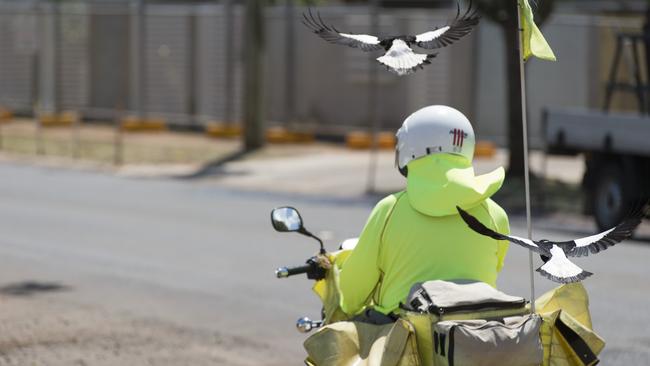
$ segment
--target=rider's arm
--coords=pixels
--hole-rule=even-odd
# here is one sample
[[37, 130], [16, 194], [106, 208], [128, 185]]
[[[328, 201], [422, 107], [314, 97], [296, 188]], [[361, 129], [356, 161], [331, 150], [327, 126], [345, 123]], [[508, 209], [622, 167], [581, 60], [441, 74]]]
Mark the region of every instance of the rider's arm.
[[339, 287], [341, 294], [341, 307], [344, 312], [350, 315], [359, 313], [369, 301], [380, 281], [381, 271], [378, 265], [381, 242], [381, 238], [387, 218], [395, 202], [395, 196], [389, 196], [378, 203], [372, 212], [359, 238], [358, 244], [344, 263], [340, 275]]

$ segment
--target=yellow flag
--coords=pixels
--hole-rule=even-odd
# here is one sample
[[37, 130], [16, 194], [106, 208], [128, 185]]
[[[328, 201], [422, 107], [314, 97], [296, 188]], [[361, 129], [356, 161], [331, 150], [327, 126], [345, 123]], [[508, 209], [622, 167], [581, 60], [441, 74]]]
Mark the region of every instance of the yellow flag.
[[527, 60], [531, 55], [545, 60], [556, 61], [556, 58], [552, 50], [534, 21], [533, 12], [528, 0], [518, 0], [521, 23], [523, 29], [522, 40], [522, 47], [524, 60]]

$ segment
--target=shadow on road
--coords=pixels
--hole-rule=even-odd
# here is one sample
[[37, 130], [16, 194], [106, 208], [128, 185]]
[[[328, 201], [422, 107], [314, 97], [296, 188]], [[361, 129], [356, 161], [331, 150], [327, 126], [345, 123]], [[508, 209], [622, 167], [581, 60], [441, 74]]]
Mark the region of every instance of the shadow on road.
[[71, 289], [67, 286], [56, 283], [43, 282], [33, 281], [25, 281], [21, 282], [7, 285], [0, 287], [0, 294], [4, 295], [15, 296], [31, 296], [38, 293], [47, 292], [51, 292], [66, 291]]
[[254, 151], [246, 150], [240, 150], [218, 159], [207, 163], [202, 166], [199, 170], [191, 174], [178, 177], [181, 179], [198, 179], [221, 174], [223, 173], [223, 166], [228, 163], [242, 159]]

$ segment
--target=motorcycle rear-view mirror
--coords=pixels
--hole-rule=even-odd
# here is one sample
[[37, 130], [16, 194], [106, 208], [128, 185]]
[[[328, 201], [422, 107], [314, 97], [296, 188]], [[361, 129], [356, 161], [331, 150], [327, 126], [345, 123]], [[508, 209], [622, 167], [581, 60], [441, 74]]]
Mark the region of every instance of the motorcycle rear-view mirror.
[[295, 208], [289, 207], [281, 207], [273, 210], [271, 214], [272, 224], [275, 230], [282, 232], [297, 232], [303, 230], [303, 224], [302, 219], [299, 213]]
[[271, 213], [271, 218], [272, 224], [275, 230], [281, 232], [296, 232], [316, 239], [320, 244], [320, 252], [325, 254], [325, 251], [322, 240], [314, 235], [304, 228], [302, 219], [298, 211], [292, 207], [285, 206], [274, 209]]

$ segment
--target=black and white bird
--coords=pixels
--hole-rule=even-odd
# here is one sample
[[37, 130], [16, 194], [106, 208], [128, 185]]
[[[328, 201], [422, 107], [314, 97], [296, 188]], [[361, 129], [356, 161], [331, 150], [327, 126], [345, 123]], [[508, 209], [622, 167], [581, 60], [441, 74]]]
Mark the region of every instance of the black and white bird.
[[393, 36], [382, 38], [376, 36], [364, 34], [353, 34], [340, 32], [334, 27], [326, 24], [318, 13], [315, 17], [310, 8], [308, 13], [303, 14], [303, 23], [316, 34], [328, 42], [347, 46], [367, 52], [385, 50], [386, 54], [376, 59], [389, 70], [394, 72], [401, 76], [409, 74], [426, 64], [430, 64], [430, 60], [438, 54], [417, 54], [411, 48], [412, 44], [424, 49], [438, 49], [449, 45], [470, 33], [474, 26], [478, 24], [479, 18], [470, 1], [467, 11], [461, 15], [459, 4], [456, 18], [447, 25], [414, 36], [410, 35]]
[[616, 227], [595, 235], [569, 241], [559, 242], [554, 242], [544, 239], [535, 241], [514, 236], [504, 235], [491, 230], [470, 214], [457, 207], [459, 214], [471, 229], [480, 234], [499, 240], [506, 240], [540, 254], [546, 263], [537, 269], [540, 274], [554, 282], [563, 283], [578, 282], [592, 275], [592, 273], [585, 271], [570, 261], [567, 257], [580, 257], [598, 253], [630, 237], [648, 211], [647, 205], [643, 209], [631, 215]]

